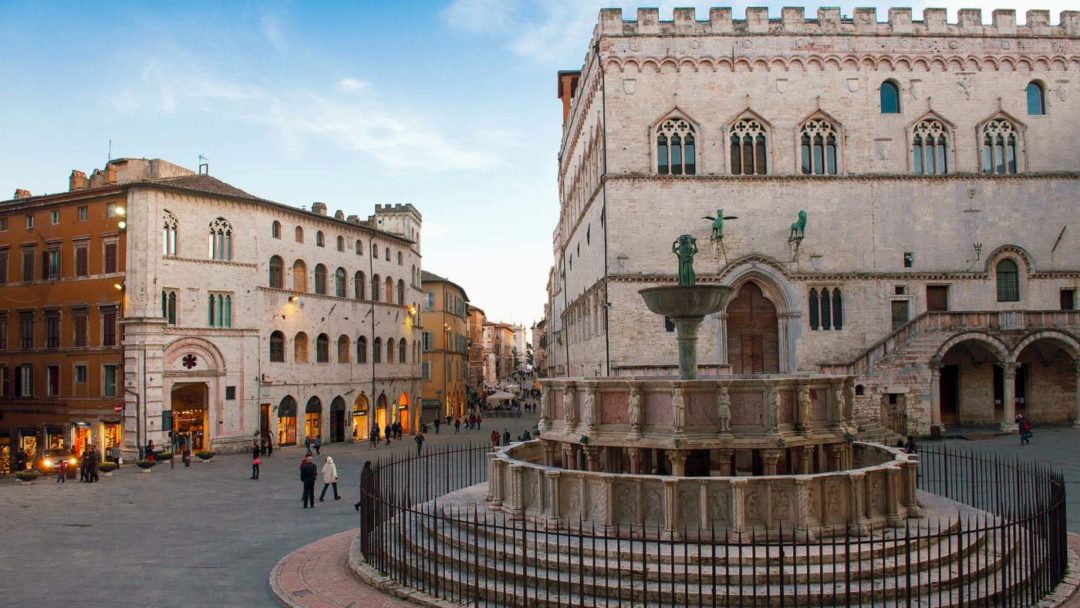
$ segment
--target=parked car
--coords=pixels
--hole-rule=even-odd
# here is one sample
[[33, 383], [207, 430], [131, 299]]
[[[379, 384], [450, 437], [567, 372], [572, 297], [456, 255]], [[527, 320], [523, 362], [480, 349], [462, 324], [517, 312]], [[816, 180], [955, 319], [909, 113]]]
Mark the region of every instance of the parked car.
[[78, 458], [65, 449], [47, 449], [38, 460], [36, 468], [44, 474], [54, 474], [61, 460], [67, 460], [67, 475], [72, 477], [72, 473], [78, 469]]

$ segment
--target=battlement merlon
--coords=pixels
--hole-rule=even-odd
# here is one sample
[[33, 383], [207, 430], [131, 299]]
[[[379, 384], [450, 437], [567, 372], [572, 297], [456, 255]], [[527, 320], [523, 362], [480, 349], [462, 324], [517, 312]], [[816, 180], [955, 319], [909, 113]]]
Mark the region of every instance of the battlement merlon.
[[392, 214], [409, 213], [413, 214], [418, 221], [422, 221], [422, 214], [410, 203], [404, 204], [375, 204], [375, 215], [386, 214]]
[[1080, 37], [1080, 11], [1061, 11], [1059, 25], [1051, 25], [1049, 10], [1027, 10], [1025, 25], [1016, 25], [1016, 10], [1000, 9], [992, 11], [992, 23], [984, 26], [980, 9], [959, 9], [957, 23], [948, 23], [946, 9], [924, 8], [922, 21], [913, 20], [911, 8], [889, 8], [887, 22], [878, 22], [876, 8], [854, 8], [853, 17], [843, 18], [839, 8], [819, 8], [816, 19], [807, 19], [801, 7], [782, 7], [780, 19], [771, 19], [767, 7], [746, 8], [744, 20], [733, 19], [731, 8], [710, 8], [708, 21], [697, 21], [695, 8], [674, 8], [671, 21], [661, 21], [657, 8], [638, 8], [636, 20], [623, 21], [622, 8], [601, 9], [596, 36], [641, 35], [749, 35], [758, 34], [781, 35], [910, 35], [1044, 37]]

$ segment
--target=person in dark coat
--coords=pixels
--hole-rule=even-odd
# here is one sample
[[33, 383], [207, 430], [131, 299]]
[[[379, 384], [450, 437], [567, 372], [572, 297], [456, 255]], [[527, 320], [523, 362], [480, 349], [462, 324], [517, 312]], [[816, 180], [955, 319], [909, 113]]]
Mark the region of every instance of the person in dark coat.
[[303, 463], [300, 468], [300, 476], [303, 486], [303, 493], [302, 497], [303, 503], [303, 508], [308, 508], [310, 502], [310, 508], [315, 508], [315, 503], [314, 490], [316, 481], [318, 477], [318, 468], [309, 456], [305, 458]]
[[95, 446], [91, 446], [88, 453], [88, 474], [90, 483], [99, 481], [99, 471], [98, 466], [100, 459]]
[[511, 436], [508, 430], [509, 429], [504, 428], [504, 432], [502, 436], [502, 443], [504, 446], [509, 444], [511, 441]]
[[272, 456], [273, 450], [273, 438], [271, 433], [267, 430], [266, 437], [266, 442], [267, 456]]
[[313, 443], [313, 447], [315, 448], [316, 455], [320, 455], [320, 452], [322, 444], [321, 435], [317, 435]]
[[416, 443], [417, 447], [417, 455], [419, 456], [421, 453], [423, 444], [425, 439], [424, 434], [421, 432], [416, 435], [414, 439]]
[[253, 442], [252, 451], [252, 473], [250, 479], [258, 480], [260, 471], [261, 461], [261, 450], [259, 445]]

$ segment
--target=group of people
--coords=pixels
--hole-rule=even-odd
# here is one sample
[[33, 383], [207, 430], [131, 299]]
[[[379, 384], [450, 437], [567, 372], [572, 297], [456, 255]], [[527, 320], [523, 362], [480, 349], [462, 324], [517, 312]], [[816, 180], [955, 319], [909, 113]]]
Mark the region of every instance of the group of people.
[[[303, 508], [315, 508], [315, 499], [314, 494], [316, 482], [320, 472], [311, 454], [307, 453], [301, 461], [300, 466], [300, 477], [303, 486], [302, 499]], [[321, 472], [323, 481], [323, 487], [319, 497], [320, 502], [324, 501], [327, 490], [332, 487], [334, 500], [341, 500], [337, 485], [338, 479], [337, 467], [331, 456], [326, 456]], [[359, 502], [355, 507], [359, 510]]]
[[[400, 440], [403, 435], [403, 428], [400, 422], [396, 422], [386, 425], [385, 434], [386, 445], [390, 445], [392, 439]], [[368, 437], [372, 448], [377, 447], [379, 440], [382, 435], [380, 428], [376, 422], [372, 427]]]

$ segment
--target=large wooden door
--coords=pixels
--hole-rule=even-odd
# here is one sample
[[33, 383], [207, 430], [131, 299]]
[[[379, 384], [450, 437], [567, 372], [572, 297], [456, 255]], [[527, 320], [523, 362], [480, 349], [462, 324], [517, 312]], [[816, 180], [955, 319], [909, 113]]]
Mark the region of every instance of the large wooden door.
[[948, 311], [948, 286], [938, 285], [930, 285], [926, 287], [927, 311], [931, 312], [938, 311]]
[[771, 373], [779, 373], [778, 322], [775, 306], [765, 296], [757, 284], [750, 282], [739, 289], [737, 296], [728, 304], [727, 311], [728, 361], [734, 373], [742, 374]]

